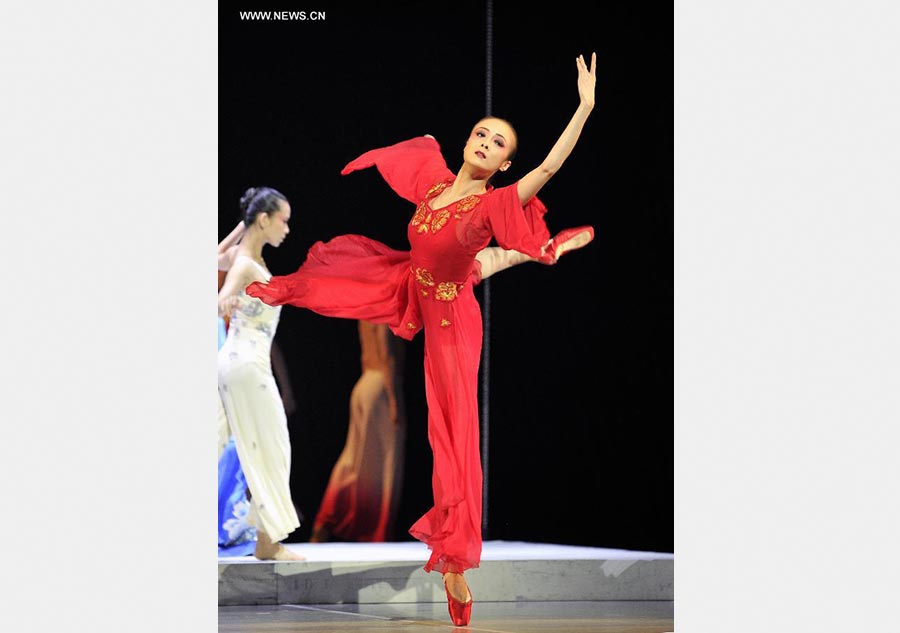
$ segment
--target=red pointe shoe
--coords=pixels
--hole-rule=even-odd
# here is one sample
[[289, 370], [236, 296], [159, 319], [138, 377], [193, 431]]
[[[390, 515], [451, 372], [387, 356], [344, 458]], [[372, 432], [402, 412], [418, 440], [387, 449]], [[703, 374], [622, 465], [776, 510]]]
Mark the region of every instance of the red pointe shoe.
[[551, 239], [538, 261], [544, 264], [551, 265], [555, 264], [564, 253], [581, 248], [591, 242], [594, 237], [594, 229], [590, 226], [583, 226], [563, 230]]
[[450, 593], [445, 580], [444, 584], [445, 588], [445, 592], [448, 600], [448, 610], [452, 621], [455, 626], [467, 626], [470, 620], [473, 601], [471, 593], [467, 586], [468, 599], [465, 603], [457, 601]]

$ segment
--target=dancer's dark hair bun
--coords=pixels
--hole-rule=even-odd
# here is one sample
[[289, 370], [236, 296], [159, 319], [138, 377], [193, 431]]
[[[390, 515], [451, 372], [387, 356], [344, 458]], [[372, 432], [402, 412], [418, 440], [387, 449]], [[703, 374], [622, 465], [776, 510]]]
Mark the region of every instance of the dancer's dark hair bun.
[[252, 187], [247, 189], [240, 199], [240, 205], [243, 221], [247, 227], [252, 225], [258, 214], [263, 213], [271, 215], [279, 210], [279, 201], [287, 202], [287, 198], [281, 192], [269, 187]]
[[252, 199], [256, 195], [257, 189], [256, 187], [251, 187], [246, 190], [240, 199], [240, 207], [242, 214], [246, 212]]

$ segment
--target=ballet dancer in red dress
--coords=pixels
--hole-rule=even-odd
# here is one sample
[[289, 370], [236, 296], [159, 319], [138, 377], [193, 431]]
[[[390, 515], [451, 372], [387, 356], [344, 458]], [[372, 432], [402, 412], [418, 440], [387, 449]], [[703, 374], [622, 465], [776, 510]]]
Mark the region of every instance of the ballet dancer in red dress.
[[564, 252], [584, 245], [594, 237], [592, 227], [569, 229], [551, 239], [543, 217], [548, 209], [535, 197], [570, 154], [594, 105], [597, 56], [593, 53], [589, 69], [582, 55], [576, 59], [579, 106], [542, 164], [511, 185], [494, 189], [488, 182], [497, 171], [507, 171], [518, 141], [513, 127], [503, 119], [488, 117], [476, 123], [464, 148], [463, 164], [455, 176], [448, 168], [434, 138], [420, 137], [368, 152], [346, 165], [341, 174], [375, 166], [394, 191], [417, 206], [407, 229], [411, 250], [405, 253], [359, 235], [346, 235], [315, 244], [297, 272], [249, 285], [246, 293], [271, 305], [289, 304], [310, 309], [322, 315], [386, 323], [396, 335], [409, 340], [421, 329], [425, 330], [424, 362], [429, 441], [433, 452], [433, 507], [411, 527], [410, 533], [432, 549], [424, 570], [442, 572], [452, 621], [458, 626], [468, 624], [473, 600], [462, 573], [479, 565], [482, 546], [481, 533], [482, 472], [480, 463], [477, 383], [482, 337], [482, 319], [472, 288], [480, 273], [475, 257], [494, 238], [501, 247], [550, 264]]

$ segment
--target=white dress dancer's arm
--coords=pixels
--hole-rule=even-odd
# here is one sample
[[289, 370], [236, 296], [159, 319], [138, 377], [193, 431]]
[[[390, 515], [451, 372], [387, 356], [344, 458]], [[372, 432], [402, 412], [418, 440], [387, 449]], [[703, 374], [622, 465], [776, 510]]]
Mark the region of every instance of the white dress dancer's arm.
[[218, 295], [218, 310], [219, 316], [230, 317], [233, 309], [237, 306], [238, 296], [252, 281], [265, 281], [249, 258], [242, 257], [236, 259], [227, 274], [222, 287]]
[[233, 265], [237, 250], [237, 246], [246, 230], [246, 225], [241, 220], [228, 236], [219, 243], [218, 248], [218, 271], [228, 271]]

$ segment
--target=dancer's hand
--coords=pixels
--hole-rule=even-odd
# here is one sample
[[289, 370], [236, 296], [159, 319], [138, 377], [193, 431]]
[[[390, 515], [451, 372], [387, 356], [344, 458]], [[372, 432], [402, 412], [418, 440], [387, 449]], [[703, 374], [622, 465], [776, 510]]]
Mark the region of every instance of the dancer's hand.
[[594, 106], [595, 94], [596, 72], [596, 53], [594, 52], [591, 57], [591, 65], [589, 70], [582, 54], [576, 60], [578, 72], [577, 86], [581, 103], [591, 108]]

